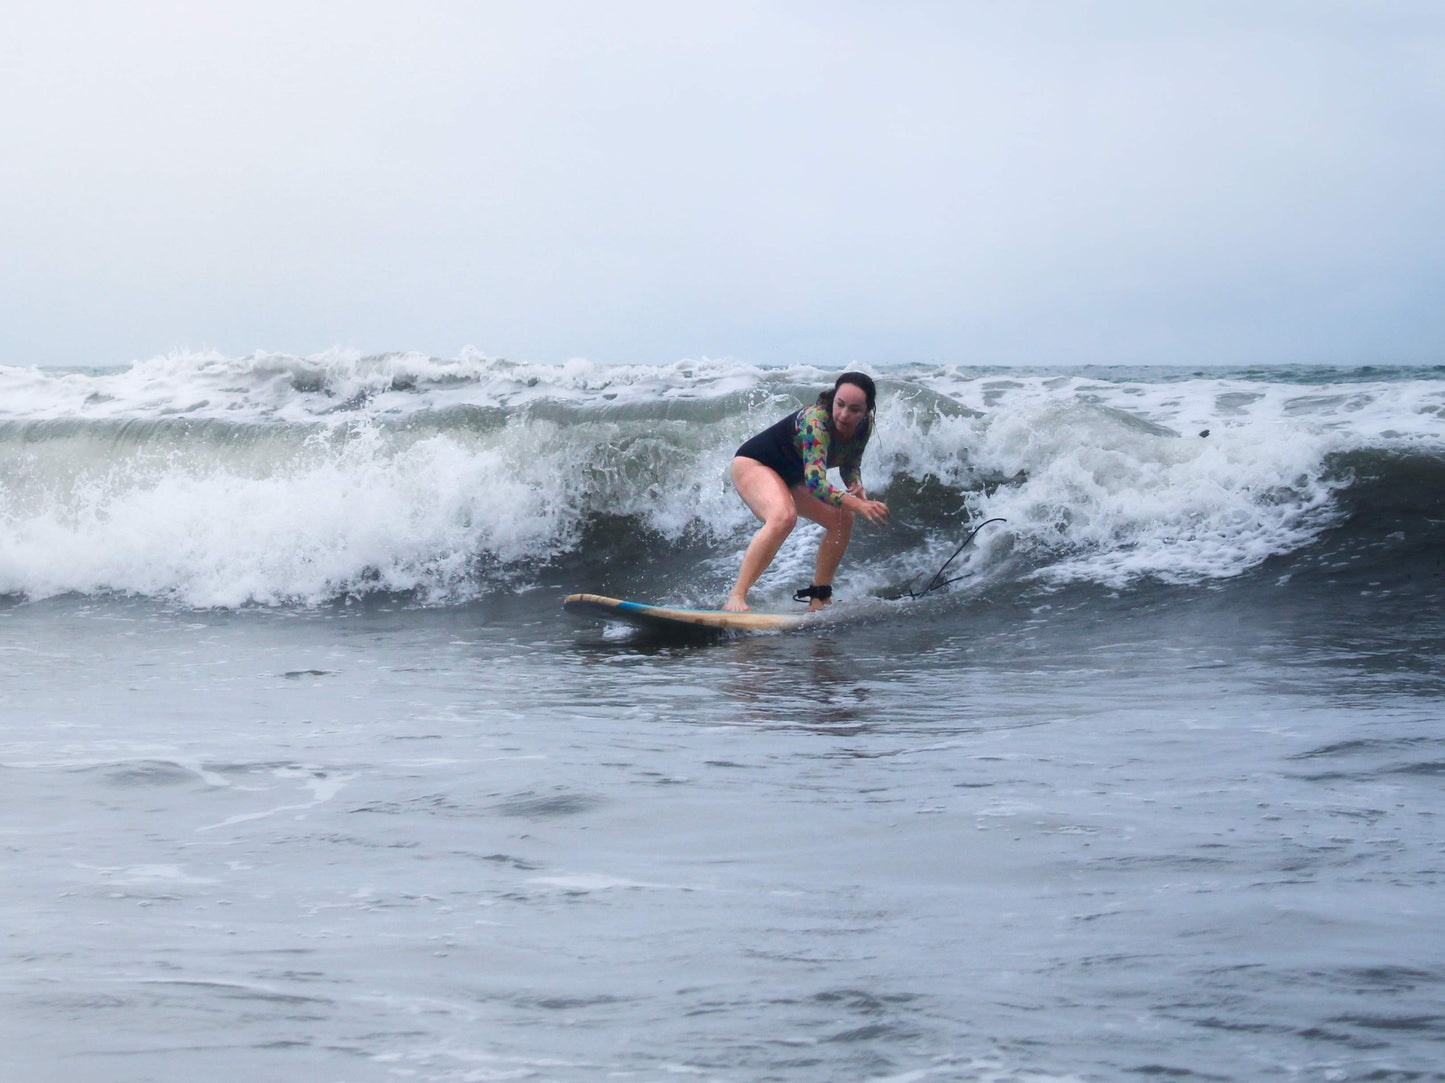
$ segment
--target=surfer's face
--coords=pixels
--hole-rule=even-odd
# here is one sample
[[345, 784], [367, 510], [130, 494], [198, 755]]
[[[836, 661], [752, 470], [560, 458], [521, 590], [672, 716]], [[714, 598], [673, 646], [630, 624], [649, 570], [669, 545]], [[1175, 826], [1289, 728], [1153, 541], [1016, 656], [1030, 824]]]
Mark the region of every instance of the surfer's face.
[[863, 389], [853, 384], [845, 383], [838, 386], [834, 395], [832, 413], [832, 420], [835, 431], [844, 438], [852, 438], [867, 415], [867, 396]]

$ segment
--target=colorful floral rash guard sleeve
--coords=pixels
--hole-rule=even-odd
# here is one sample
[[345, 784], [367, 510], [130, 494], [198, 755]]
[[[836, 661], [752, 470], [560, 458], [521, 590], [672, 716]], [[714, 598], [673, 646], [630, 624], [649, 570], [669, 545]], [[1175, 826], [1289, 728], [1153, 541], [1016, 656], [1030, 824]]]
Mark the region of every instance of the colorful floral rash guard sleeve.
[[803, 460], [805, 485], [810, 494], [822, 501], [841, 508], [846, 492], [833, 487], [827, 480], [826, 472], [829, 465], [837, 466], [846, 486], [853, 486], [861, 480], [860, 470], [863, 450], [869, 435], [866, 427], [852, 440], [839, 442], [835, 449], [827, 423], [828, 413], [821, 407], [815, 406], [800, 411], [797, 421], [797, 445]]

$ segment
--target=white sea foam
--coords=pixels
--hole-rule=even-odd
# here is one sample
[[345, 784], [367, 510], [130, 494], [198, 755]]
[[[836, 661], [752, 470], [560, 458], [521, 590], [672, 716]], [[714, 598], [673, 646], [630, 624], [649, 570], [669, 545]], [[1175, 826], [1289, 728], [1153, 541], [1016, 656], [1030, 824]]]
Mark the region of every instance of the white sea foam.
[[[421, 591], [434, 600], [466, 598], [488, 577], [569, 554], [598, 517], [622, 517], [648, 530], [633, 557], [693, 534], [712, 543], [722, 576], [754, 525], [726, 481], [726, 465], [740, 440], [810, 397], [830, 375], [815, 369], [767, 370], [715, 360], [665, 366], [524, 365], [466, 352], [448, 361], [405, 354], [372, 359], [338, 351], [311, 357], [174, 355], [99, 374], [0, 368], [0, 592], [30, 596], [117, 591], [164, 596], [197, 606], [317, 602], [356, 590]], [[910, 367], [880, 372], [879, 424], [864, 467], [864, 483], [908, 518], [898, 482], [936, 482], [933, 517], [1006, 518], [1007, 528], [979, 537], [979, 557], [1008, 548], [1049, 582], [1090, 580], [1116, 586], [1147, 576], [1178, 582], [1228, 577], [1305, 544], [1336, 515], [1342, 453], [1421, 451], [1437, 455], [1445, 445], [1445, 385], [1432, 374], [1178, 375], [1162, 369], [1134, 375], [994, 373]], [[920, 570], [934, 560], [935, 538], [895, 558], [879, 577]], [[804, 533], [780, 556], [779, 571], [803, 574], [811, 556]]]
[[[1088, 579], [1116, 587], [1145, 575], [1177, 583], [1230, 576], [1305, 544], [1338, 514], [1335, 493], [1351, 479], [1335, 457], [1351, 451], [1423, 451], [1437, 455], [1445, 445], [1445, 386], [1437, 381], [1308, 384], [1235, 378], [1109, 382], [1079, 377], [998, 377], [967, 380], [948, 373], [937, 382], [969, 412], [915, 427], [900, 439], [880, 424], [885, 475], [933, 476], [960, 491], [972, 518], [1006, 518], [1008, 543], [1044, 565], [1034, 574], [1053, 583]], [[984, 549], [1002, 540], [996, 532], [978, 539]]]
[[998, 419], [980, 432], [976, 455], [1002, 473], [1025, 478], [975, 502], [980, 515], [1005, 517], [1012, 532], [1030, 547], [1067, 555], [1040, 573], [1054, 580], [1093, 579], [1117, 586], [1144, 574], [1175, 581], [1228, 576], [1302, 544], [1328, 519], [1335, 482], [1325, 479], [1325, 455], [1336, 443], [1322, 434], [1252, 425], [1212, 432], [1209, 437], [1163, 433], [1093, 404], [1044, 402]]
[[[113, 419], [175, 417], [349, 423], [361, 412], [370, 417], [402, 415], [457, 406], [516, 408], [540, 400], [596, 406], [697, 400], [750, 391], [763, 380], [764, 370], [722, 361], [684, 361], [669, 365], [606, 366], [580, 360], [558, 365], [526, 364], [488, 357], [469, 347], [454, 359], [438, 359], [412, 353], [369, 357], [341, 349], [303, 357], [259, 353], [236, 359], [213, 353], [177, 353], [137, 363], [122, 369], [83, 372], [0, 366], [0, 420]], [[824, 379], [816, 370], [802, 369], [798, 375], [815, 383]]]

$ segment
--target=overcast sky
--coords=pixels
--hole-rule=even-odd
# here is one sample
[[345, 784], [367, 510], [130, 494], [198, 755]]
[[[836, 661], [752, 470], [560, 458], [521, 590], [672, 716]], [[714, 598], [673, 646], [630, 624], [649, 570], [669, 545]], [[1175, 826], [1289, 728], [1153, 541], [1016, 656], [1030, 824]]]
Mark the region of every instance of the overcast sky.
[[179, 350], [314, 352], [334, 347], [453, 356], [464, 346], [523, 361], [663, 362], [711, 356], [768, 365], [792, 363], [1445, 363], [1445, 4], [1435, 0], [965, 0], [369, 2], [46, 2], [8, 9], [0, 54], [0, 364], [118, 364]]

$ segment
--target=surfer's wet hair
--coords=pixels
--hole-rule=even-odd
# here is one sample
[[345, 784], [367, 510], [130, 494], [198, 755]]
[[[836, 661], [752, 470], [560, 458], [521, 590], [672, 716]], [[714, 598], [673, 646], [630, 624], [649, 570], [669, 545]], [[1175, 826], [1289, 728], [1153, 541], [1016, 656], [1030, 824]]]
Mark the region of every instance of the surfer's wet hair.
[[838, 377], [832, 389], [826, 390], [818, 396], [817, 405], [822, 406], [831, 414], [836, 391], [845, 384], [853, 384], [865, 392], [868, 415], [874, 414], [876, 403], [876, 386], [872, 378], [864, 373], [856, 371], [848, 371]]

